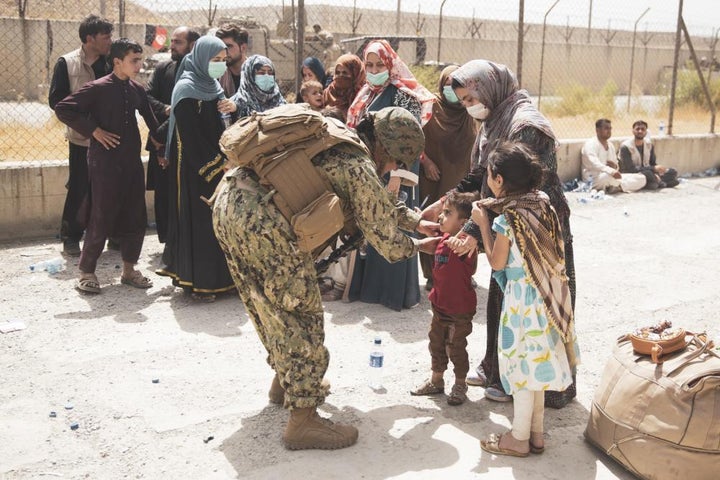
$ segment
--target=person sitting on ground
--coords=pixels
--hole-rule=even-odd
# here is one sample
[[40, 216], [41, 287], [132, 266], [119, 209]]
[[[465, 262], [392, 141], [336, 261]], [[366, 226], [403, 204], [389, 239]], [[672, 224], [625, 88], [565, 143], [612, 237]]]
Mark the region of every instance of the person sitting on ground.
[[445, 197], [439, 218], [440, 230], [443, 235], [435, 251], [432, 269], [433, 287], [429, 295], [433, 313], [429, 335], [429, 349], [431, 356], [432, 377], [410, 394], [415, 395], [431, 395], [444, 393], [444, 381], [443, 376], [450, 359], [454, 364], [455, 383], [447, 400], [448, 405], [461, 405], [467, 398], [466, 376], [469, 370], [469, 360], [467, 350], [467, 338], [472, 331], [472, 320], [476, 310], [477, 298], [472, 283], [472, 277], [476, 270], [477, 255], [458, 256], [444, 241], [460, 232], [471, 216], [472, 202], [477, 199], [475, 193], [461, 193], [452, 191]]
[[630, 138], [624, 141], [621, 145], [618, 159], [621, 173], [639, 173], [645, 176], [647, 182], [645, 188], [649, 190], [654, 190], [660, 188], [673, 187], [679, 184], [676, 170], [657, 164], [654, 148], [650, 138], [647, 135], [648, 124], [642, 120], [637, 120], [633, 125], [633, 132], [634, 138]]
[[582, 180], [591, 184], [593, 188], [598, 190], [607, 189], [608, 193], [615, 193], [621, 191], [628, 193], [638, 191], [646, 185], [645, 175], [634, 173], [628, 173], [624, 174], [620, 172], [614, 145], [609, 140], [612, 133], [611, 121], [602, 117], [595, 122], [596, 136], [586, 141], [582, 149]]
[[323, 88], [320, 82], [313, 80], [303, 81], [300, 90], [300, 95], [303, 102], [308, 103], [313, 110], [320, 111], [324, 108], [323, 97]]

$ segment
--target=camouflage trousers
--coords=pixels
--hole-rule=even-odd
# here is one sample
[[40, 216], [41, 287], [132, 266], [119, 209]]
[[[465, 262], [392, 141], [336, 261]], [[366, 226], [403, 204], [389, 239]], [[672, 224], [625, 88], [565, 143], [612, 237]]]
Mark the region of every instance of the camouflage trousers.
[[291, 409], [313, 407], [323, 403], [328, 391], [321, 383], [329, 363], [329, 354], [324, 345], [324, 323], [321, 299], [313, 258], [298, 249], [291, 226], [271, 201], [263, 199], [266, 192], [255, 180], [246, 177], [243, 170], [238, 169], [230, 172], [222, 181], [213, 209], [213, 223], [217, 239], [226, 256], [227, 263], [241, 298], [261, 340], [268, 353], [268, 362], [275, 371], [286, 392], [284, 406]]

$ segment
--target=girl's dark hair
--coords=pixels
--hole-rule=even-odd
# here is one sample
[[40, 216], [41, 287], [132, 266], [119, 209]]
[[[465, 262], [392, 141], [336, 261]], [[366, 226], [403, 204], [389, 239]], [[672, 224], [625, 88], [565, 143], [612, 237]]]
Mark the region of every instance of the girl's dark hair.
[[526, 146], [508, 141], [500, 144], [488, 157], [488, 163], [492, 176], [502, 175], [504, 181], [503, 190], [504, 195], [519, 194], [526, 193], [541, 186], [545, 175], [545, 170], [536, 157]]

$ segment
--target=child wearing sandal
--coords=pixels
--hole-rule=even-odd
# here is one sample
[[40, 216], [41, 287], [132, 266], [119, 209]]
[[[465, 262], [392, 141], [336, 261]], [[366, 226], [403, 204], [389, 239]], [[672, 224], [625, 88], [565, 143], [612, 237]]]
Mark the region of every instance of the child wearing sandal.
[[472, 322], [476, 309], [476, 292], [472, 285], [472, 276], [476, 271], [477, 255], [458, 256], [445, 244], [446, 240], [460, 231], [465, 223], [469, 220], [475, 195], [470, 193], [451, 192], [443, 200], [442, 211], [439, 216], [440, 231], [444, 233], [435, 251], [432, 273], [433, 287], [429, 295], [433, 313], [429, 334], [429, 349], [431, 356], [431, 377], [410, 394], [415, 395], [431, 395], [444, 393], [444, 383], [443, 376], [450, 359], [454, 365], [455, 383], [447, 400], [448, 405], [461, 405], [467, 398], [467, 389], [466, 378], [469, 368], [469, 361], [466, 349], [468, 336], [472, 331]]
[[[523, 146], [507, 142], [502, 144], [488, 158], [486, 181], [496, 198], [487, 198], [474, 203], [471, 218], [480, 228], [487, 258], [494, 271], [493, 275], [504, 292], [498, 340], [499, 368], [502, 386], [514, 399], [514, 416], [511, 431], [499, 436], [491, 435], [489, 439], [481, 442], [481, 449], [494, 454], [527, 457], [529, 453], [543, 453], [544, 390], [563, 391], [572, 384], [572, 372], [579, 360], [569, 286], [565, 270], [563, 241], [557, 216], [546, 194], [538, 190], [544, 175], [543, 168], [536, 158]], [[499, 213], [491, 226], [496, 235], [493, 239], [486, 209]]]

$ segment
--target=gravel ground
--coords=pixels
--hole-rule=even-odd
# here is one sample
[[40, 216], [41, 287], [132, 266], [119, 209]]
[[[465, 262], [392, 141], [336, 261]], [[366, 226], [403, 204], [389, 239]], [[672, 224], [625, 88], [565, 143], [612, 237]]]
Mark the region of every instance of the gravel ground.
[[[570, 193], [578, 283], [576, 318], [583, 363], [579, 368], [578, 399], [563, 409], [546, 411], [546, 453], [523, 460], [481, 453], [478, 440], [510, 426], [512, 406], [487, 401], [480, 387], [470, 387], [469, 401], [459, 407], [448, 406], [443, 398], [411, 397], [408, 392], [428, 375], [427, 331], [430, 318], [428, 299], [415, 308], [398, 313], [375, 305], [326, 303], [326, 343], [332, 355], [328, 374], [333, 390], [321, 410], [323, 415], [354, 424], [361, 430], [358, 444], [342, 451], [285, 451], [280, 441], [288, 413], [266, 401], [272, 376], [262, 348], [238, 298], [231, 296], [210, 304], [197, 304], [152, 272], [159, 264], [160, 247], [153, 232], [148, 233], [139, 267], [154, 279], [155, 287], [143, 292], [120, 284], [119, 254], [103, 252], [97, 272], [104, 289], [100, 296], [83, 296], [73, 289], [77, 261], [56, 275], [28, 272], [28, 264], [59, 255], [60, 245], [55, 239], [1, 245], [3, 262], [0, 268], [1, 321], [22, 321], [28, 328], [0, 335], [0, 426], [0, 478], [195, 479], [359, 478], [628, 479], [632, 476], [582, 440], [592, 397], [616, 338], [636, 327], [667, 319], [689, 330], [720, 333], [716, 318], [720, 305], [717, 289], [720, 266], [720, 192], [715, 188], [720, 178], [690, 179], [674, 189], [589, 200], [587, 194]], [[469, 347], [473, 365], [482, 357], [485, 343], [484, 307], [489, 269], [481, 256], [477, 275], [479, 307]], [[367, 359], [374, 336], [379, 335], [386, 347], [385, 389], [375, 393], [366, 386]]]

